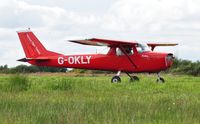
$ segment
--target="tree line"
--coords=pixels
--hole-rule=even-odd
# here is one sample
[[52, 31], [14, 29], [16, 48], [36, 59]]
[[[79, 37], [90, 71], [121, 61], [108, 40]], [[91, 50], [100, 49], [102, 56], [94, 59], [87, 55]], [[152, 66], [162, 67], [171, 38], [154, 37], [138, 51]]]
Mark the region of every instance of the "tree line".
[[175, 59], [173, 65], [168, 71], [169, 73], [182, 74], [186, 74], [196, 76], [200, 76], [200, 61], [193, 62], [188, 60]]
[[53, 73], [58, 72], [66, 72], [67, 70], [67, 68], [61, 68], [51, 67], [39, 66], [29, 65], [31, 66], [23, 65], [19, 65], [15, 67], [10, 68], [9, 69], [7, 65], [2, 65], [4, 66], [0, 66], [0, 73], [5, 73], [9, 74], [12, 73], [10, 74], [15, 73], [29, 73], [44, 72], [49, 72]]
[[[196, 76], [200, 76], [200, 63], [199, 61], [195, 62], [189, 61], [190, 60], [175, 59], [172, 67], [166, 71], [166, 73], [183, 74], [191, 75]], [[0, 66], [0, 73], [28, 73], [45, 72], [53, 72], [51, 73], [58, 72], [66, 72], [67, 70], [67, 68], [62, 68], [48, 67], [32, 66], [34, 65], [29, 66], [25, 65], [19, 65], [15, 67], [11, 68], [10, 68], [6, 65], [2, 65], [4, 66]], [[92, 73], [109, 73], [111, 72], [99, 71], [98, 70], [90, 71], [82, 69], [76, 69], [71, 72], [79, 73], [83, 73], [87, 72]]]

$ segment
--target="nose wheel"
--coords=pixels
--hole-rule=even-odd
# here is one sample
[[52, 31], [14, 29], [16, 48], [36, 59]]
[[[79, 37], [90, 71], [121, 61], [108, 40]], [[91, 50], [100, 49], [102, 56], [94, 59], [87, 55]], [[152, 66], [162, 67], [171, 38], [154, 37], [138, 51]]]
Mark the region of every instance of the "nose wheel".
[[165, 82], [164, 78], [160, 76], [160, 73], [157, 73], [158, 79], [157, 78], [156, 82], [165, 83]]

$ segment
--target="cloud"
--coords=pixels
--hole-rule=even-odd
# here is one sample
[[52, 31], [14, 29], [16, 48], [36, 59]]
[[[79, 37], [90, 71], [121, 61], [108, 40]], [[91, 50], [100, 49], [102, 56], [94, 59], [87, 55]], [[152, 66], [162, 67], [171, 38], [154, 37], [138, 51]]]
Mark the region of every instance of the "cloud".
[[0, 27], [7, 28], [16, 28], [26, 26], [38, 27], [53, 26], [60, 23], [63, 24], [80, 24], [85, 25], [93, 23], [95, 19], [94, 18], [92, 15], [87, 16], [83, 15], [80, 15], [70, 11], [65, 11], [67, 10], [57, 7], [52, 7], [37, 5], [32, 5], [27, 3], [23, 1], [11, 0], [7, 0], [10, 2], [3, 2], [3, 3], [0, 7], [0, 16], [4, 18], [0, 20]]
[[[168, 42], [180, 42], [180, 57], [199, 61], [200, 55], [194, 54], [198, 51], [200, 30], [200, 25], [199, 21], [200, 17], [200, 9], [198, 6], [200, 2], [199, 0], [150, 0], [152, 1], [144, 0], [116, 0], [118, 1], [110, 0], [102, 2], [95, 0], [86, 0], [84, 3], [78, 0], [72, 1], [67, 0], [51, 1], [46, 0], [42, 1], [37, 0], [33, 1], [27, 0], [3, 0], [0, 5], [0, 45], [4, 47], [0, 49], [0, 65], [7, 62], [10, 66], [18, 64], [14, 59], [19, 57], [23, 57], [24, 54], [16, 34], [16, 30], [23, 29], [31, 27], [38, 37], [47, 48], [51, 50], [67, 54], [76, 53], [94, 52], [98, 48], [85, 47], [68, 43], [64, 40], [75, 38], [76, 39], [81, 37], [88, 38], [92, 37], [116, 39], [127, 40], [149, 41]], [[168, 48], [158, 48], [158, 52], [164, 50], [169, 51], [174, 49]], [[190, 51], [194, 55], [190, 56], [186, 51]], [[9, 58], [14, 58], [13, 61]]]
[[26, 8], [26, 6], [29, 7], [26, 3], [20, 1], [12, 0], [7, 0], [10, 2], [5, 2], [0, 8], [0, 16], [4, 18], [0, 20], [0, 27], [5, 28], [14, 28], [21, 27], [25, 25], [30, 26], [41, 26], [42, 22], [42, 20], [40, 16], [36, 14], [40, 14], [36, 12], [30, 14], [30, 11], [31, 7], [28, 11]]
[[172, 32], [177, 34], [178, 33], [183, 33], [182, 29], [183, 30], [191, 29], [191, 28], [198, 29], [199, 31], [200, 26], [198, 21], [200, 17], [199, 12], [200, 12], [200, 8], [198, 6], [200, 3], [200, 1], [196, 0], [192, 1], [188, 0], [151, 0], [152, 1], [144, 0], [119, 0], [110, 8], [110, 13], [107, 17], [107, 22], [106, 28], [111, 30], [128, 31], [138, 32], [142, 33], [146, 32], [150, 33], [154, 32], [163, 33]]

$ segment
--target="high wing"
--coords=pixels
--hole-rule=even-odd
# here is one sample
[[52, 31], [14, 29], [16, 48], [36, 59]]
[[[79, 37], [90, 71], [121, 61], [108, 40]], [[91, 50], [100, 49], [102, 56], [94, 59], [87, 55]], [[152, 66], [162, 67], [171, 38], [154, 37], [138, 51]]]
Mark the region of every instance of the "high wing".
[[68, 40], [71, 42], [77, 43], [85, 45], [100, 46], [107, 46], [111, 47], [113, 46], [128, 45], [134, 45], [138, 44], [137, 42], [133, 41], [124, 41], [110, 40], [105, 39], [91, 38], [92, 39], [78, 40]]
[[[126, 45], [136, 45], [139, 43], [135, 41], [125, 41], [111, 40], [105, 39], [91, 38], [92, 39], [77, 40], [69, 40], [70, 42], [77, 43], [85, 45], [100, 46], [116, 46], [123, 45], [121, 46]], [[179, 44], [171, 43], [147, 43], [148, 46], [152, 47], [156, 48], [154, 47], [161, 46], [175, 46]]]
[[175, 43], [147, 43], [148, 46], [150, 46], [152, 51], [156, 48], [154, 47], [161, 46], [175, 46], [179, 44]]

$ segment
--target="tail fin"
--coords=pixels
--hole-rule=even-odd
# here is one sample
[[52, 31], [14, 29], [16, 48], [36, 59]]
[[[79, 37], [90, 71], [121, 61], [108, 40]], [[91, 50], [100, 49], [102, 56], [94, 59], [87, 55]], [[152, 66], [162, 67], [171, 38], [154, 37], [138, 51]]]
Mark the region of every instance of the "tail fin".
[[61, 54], [53, 52], [46, 50], [46, 49], [37, 38], [33, 33], [33, 32], [29, 30], [27, 31], [21, 31], [17, 32], [22, 45], [24, 51], [26, 56], [26, 58], [34, 58], [48, 56], [59, 55]]

